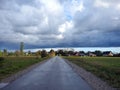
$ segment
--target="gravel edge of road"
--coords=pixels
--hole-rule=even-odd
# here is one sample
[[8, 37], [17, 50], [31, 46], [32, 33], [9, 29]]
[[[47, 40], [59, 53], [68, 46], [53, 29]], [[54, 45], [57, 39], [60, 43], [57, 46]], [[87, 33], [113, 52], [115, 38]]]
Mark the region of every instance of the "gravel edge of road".
[[75, 64], [71, 62], [66, 59], [64, 59], [66, 63], [68, 63], [76, 73], [82, 77], [85, 81], [87, 81], [88, 84], [94, 88], [92, 89], [99, 90], [119, 90], [110, 86], [104, 81], [99, 78], [90, 72], [89, 72]]
[[2, 79], [0, 83], [9, 83], [17, 79], [25, 74], [29, 72], [38, 66], [46, 62], [48, 59], [44, 60], [38, 63], [32, 65], [14, 74], [7, 78], [3, 79]]

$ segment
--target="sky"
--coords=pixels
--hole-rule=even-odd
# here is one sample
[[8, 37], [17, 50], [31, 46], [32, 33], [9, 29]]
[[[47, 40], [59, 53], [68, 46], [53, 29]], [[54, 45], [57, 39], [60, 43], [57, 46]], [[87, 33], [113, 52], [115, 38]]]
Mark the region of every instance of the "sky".
[[67, 47], [120, 47], [120, 0], [0, 0], [0, 49], [6, 48], [9, 49], [15, 49], [19, 48], [20, 42], [24, 42], [26, 50], [27, 49], [42, 48], [46, 48]]

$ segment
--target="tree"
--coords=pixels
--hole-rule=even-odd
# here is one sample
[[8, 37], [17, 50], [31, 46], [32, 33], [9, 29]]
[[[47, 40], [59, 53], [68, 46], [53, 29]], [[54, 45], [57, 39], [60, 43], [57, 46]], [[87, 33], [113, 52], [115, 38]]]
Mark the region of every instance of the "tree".
[[66, 49], [63, 54], [63, 56], [69, 56], [68, 51]]
[[74, 55], [74, 51], [70, 51], [72, 50], [68, 51], [69, 56], [70, 55]]
[[32, 54], [32, 52], [30, 51], [28, 51], [28, 55], [31, 56]]
[[14, 56], [14, 53], [13, 52], [9, 52], [8, 55], [9, 56]]
[[22, 41], [20, 44], [20, 52], [22, 56], [24, 53], [23, 51], [24, 47], [24, 43]]
[[20, 51], [16, 50], [18, 51], [15, 51], [15, 55], [18, 56], [20, 56]]
[[97, 55], [95, 56], [102, 56], [102, 52], [98, 50], [97, 50], [93, 53]]
[[3, 54], [1, 50], [0, 51], [0, 56], [4, 55]]
[[64, 51], [61, 49], [59, 50], [58, 51], [58, 55], [62, 55], [63, 56], [64, 55]]
[[42, 50], [41, 53], [41, 57], [43, 58], [48, 56], [47, 52], [45, 51], [47, 50]]
[[7, 56], [8, 54], [7, 49], [4, 49], [3, 52], [4, 56]]
[[81, 53], [85, 54], [85, 52], [83, 51], [79, 51], [79, 53]]
[[[0, 62], [4, 61], [4, 57], [0, 57]], [[1, 66], [1, 65], [0, 64], [0, 66]]]
[[39, 49], [35, 54], [37, 55], [35, 56], [40, 56], [41, 55], [41, 51]]
[[49, 55], [53, 57], [54, 55], [55, 57], [55, 52], [52, 48], [49, 53]]

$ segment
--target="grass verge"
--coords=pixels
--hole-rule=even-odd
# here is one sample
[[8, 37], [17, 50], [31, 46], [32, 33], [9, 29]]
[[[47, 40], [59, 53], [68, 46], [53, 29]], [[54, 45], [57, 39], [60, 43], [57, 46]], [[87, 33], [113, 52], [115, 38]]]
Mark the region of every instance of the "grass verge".
[[88, 71], [92, 72], [94, 74], [99, 77], [103, 80], [105, 81], [110, 85], [116, 88], [120, 88], [120, 57], [79, 57], [71, 56], [69, 57], [63, 57], [63, 58], [67, 59], [72, 62], [76, 64], [81, 67], [82, 67]]
[[17, 73], [17, 72], [22, 70], [28, 67], [29, 67], [29, 66], [42, 61], [46, 59], [48, 59], [48, 56], [47, 58], [43, 58], [31, 57], [4, 57], [4, 60], [2, 61], [0, 61], [0, 81], [5, 78], [11, 76], [13, 74]]

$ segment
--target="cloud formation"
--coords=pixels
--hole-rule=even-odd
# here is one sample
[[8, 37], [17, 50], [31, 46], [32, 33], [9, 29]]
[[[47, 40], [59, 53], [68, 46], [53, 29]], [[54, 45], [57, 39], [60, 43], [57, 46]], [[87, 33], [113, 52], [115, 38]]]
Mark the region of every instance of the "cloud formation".
[[119, 0], [113, 1], [115, 0], [47, 0], [0, 0], [0, 49], [5, 48], [14, 49], [18, 46], [15, 46], [22, 41], [23, 42], [29, 47], [26, 48], [56, 47], [82, 47], [80, 46], [87, 47], [113, 47], [120, 46], [120, 40], [119, 42], [120, 36], [120, 2]]

